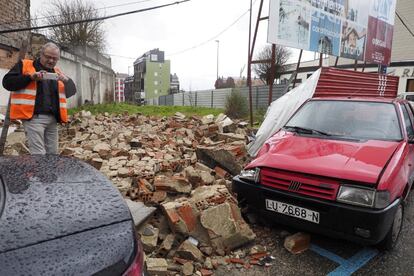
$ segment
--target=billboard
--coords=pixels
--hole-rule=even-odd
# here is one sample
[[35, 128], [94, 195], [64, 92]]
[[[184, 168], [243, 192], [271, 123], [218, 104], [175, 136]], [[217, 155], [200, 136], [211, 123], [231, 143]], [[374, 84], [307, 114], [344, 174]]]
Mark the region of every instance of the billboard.
[[387, 65], [390, 63], [396, 4], [396, 0], [270, 0], [268, 35], [268, 42], [285, 46], [363, 61]]

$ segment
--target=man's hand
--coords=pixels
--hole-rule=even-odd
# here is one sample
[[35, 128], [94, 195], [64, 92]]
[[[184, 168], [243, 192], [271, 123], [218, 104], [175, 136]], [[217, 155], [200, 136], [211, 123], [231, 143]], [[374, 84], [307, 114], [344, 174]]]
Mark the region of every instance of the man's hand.
[[67, 76], [62, 73], [56, 72], [58, 75], [58, 80], [65, 82], [67, 82], [69, 79]]
[[36, 72], [31, 75], [30, 76], [31, 79], [35, 81], [39, 81], [43, 79], [44, 72], [45, 73], [47, 72], [43, 70], [42, 71]]

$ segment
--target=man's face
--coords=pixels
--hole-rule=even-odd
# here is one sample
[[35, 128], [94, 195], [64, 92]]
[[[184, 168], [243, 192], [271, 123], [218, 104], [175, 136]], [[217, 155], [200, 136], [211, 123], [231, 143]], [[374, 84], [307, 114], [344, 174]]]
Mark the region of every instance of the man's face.
[[45, 67], [49, 69], [53, 69], [56, 65], [57, 61], [58, 61], [60, 56], [60, 52], [59, 49], [53, 47], [49, 47], [44, 50], [44, 51], [40, 56], [40, 63]]
[[353, 33], [352, 32], [349, 36], [349, 42], [348, 40], [349, 46], [349, 47], [356, 48], [357, 40], [357, 38], [355, 34]]

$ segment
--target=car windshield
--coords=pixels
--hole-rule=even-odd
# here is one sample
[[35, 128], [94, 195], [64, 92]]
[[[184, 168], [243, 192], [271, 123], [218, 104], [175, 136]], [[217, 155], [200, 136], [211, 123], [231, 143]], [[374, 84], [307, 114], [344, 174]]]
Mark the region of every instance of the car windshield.
[[323, 136], [348, 138], [349, 139], [365, 140], [369, 139], [378, 140], [402, 140], [402, 135], [396, 110], [393, 104], [389, 103], [354, 101], [313, 100], [306, 103], [288, 122], [285, 126], [286, 129], [305, 134], [311, 134]]

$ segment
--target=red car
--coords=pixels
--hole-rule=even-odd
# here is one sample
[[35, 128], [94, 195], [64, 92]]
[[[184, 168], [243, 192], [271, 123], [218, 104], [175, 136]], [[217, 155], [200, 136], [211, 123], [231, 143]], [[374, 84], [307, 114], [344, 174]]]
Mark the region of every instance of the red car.
[[233, 190], [237, 193], [240, 204], [246, 204], [263, 215], [272, 217], [279, 223], [290, 225], [304, 230], [342, 238], [365, 244], [381, 244], [387, 249], [393, 248], [401, 231], [404, 212], [404, 203], [411, 189], [414, 179], [414, 110], [407, 100], [373, 97], [325, 97], [311, 99], [305, 102], [288, 121], [283, 128], [266, 141], [253, 161], [237, 176], [233, 180]]

